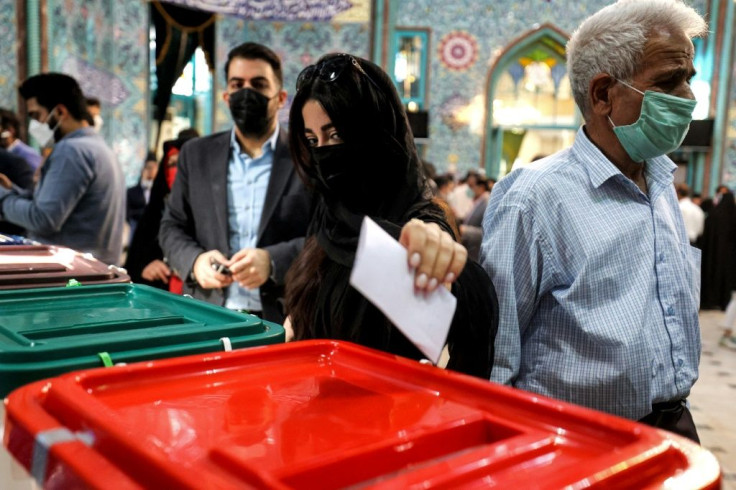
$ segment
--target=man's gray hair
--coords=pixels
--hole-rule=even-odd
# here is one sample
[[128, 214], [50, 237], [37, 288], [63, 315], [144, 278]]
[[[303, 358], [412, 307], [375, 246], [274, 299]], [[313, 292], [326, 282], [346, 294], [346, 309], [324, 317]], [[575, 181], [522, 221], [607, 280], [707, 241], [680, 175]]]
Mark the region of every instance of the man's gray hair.
[[584, 117], [588, 114], [587, 100], [590, 81], [599, 73], [607, 73], [620, 80], [629, 80], [636, 72], [647, 42], [653, 31], [659, 29], [673, 33], [683, 32], [690, 38], [701, 36], [707, 34], [707, 24], [700, 14], [680, 0], [619, 0], [617, 3], [607, 6], [585, 20], [573, 34], [567, 45], [567, 59], [570, 81], [574, 98]]

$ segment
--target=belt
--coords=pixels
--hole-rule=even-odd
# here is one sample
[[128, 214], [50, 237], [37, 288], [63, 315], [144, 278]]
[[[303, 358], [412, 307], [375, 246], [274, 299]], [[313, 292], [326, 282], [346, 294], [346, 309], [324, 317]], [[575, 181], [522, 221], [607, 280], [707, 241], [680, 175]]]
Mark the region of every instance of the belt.
[[686, 404], [686, 399], [680, 399], [664, 402], [654, 403], [652, 406], [652, 413], [666, 413], [677, 412], [681, 410]]
[[243, 313], [261, 318], [262, 318], [262, 311], [254, 310], [243, 309], [239, 309], [238, 312]]

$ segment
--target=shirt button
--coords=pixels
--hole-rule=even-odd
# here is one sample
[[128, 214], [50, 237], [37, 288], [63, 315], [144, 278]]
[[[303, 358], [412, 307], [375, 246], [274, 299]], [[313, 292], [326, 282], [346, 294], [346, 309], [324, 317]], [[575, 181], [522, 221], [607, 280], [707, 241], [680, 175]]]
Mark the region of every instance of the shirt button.
[[664, 253], [660, 253], [659, 256], [659, 262], [662, 263], [664, 262], [665, 258], [665, 257]]
[[667, 314], [671, 316], [673, 316], [675, 312], [673, 306], [669, 306], [667, 310]]
[[678, 359], [678, 367], [682, 367], [684, 363], [684, 360], [682, 359]]

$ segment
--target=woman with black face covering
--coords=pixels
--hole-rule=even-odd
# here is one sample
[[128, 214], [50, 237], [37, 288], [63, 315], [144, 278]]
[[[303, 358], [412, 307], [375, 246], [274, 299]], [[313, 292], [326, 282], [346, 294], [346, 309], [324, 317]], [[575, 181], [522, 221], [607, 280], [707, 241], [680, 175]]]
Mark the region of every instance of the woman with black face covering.
[[[456, 233], [441, 205], [433, 200], [417, 154], [404, 110], [392, 81], [379, 67], [366, 60], [345, 54], [326, 55], [300, 74], [290, 114], [290, 146], [297, 169], [307, 184], [315, 190], [317, 204], [304, 249], [287, 274], [286, 309], [295, 339], [326, 338], [346, 340], [418, 360], [425, 357], [382, 313], [348, 283], [355, 256], [362, 220], [367, 215], [408, 248], [409, 265], [418, 266], [416, 281], [418, 289], [432, 290], [436, 287], [449, 287], [459, 301], [447, 341], [450, 355], [448, 368], [485, 378], [490, 376], [493, 357], [493, 344], [498, 321], [498, 306], [493, 286], [482, 268], [474, 262], [465, 263], [466, 253], [462, 246], [442, 244], [439, 248], [454, 250], [454, 257], [436, 259], [430, 265], [436, 245], [411, 243], [411, 235], [418, 230], [439, 234], [437, 241], [456, 239]], [[420, 272], [421, 267], [434, 271], [430, 274]], [[453, 270], [453, 261], [462, 264]]]

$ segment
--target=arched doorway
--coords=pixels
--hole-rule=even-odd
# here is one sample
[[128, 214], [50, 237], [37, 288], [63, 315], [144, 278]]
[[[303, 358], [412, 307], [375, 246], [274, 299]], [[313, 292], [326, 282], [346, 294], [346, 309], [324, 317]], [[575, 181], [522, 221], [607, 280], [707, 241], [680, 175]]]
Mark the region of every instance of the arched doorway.
[[573, 99], [566, 66], [565, 47], [569, 38], [567, 34], [550, 24], [545, 24], [532, 30], [510, 43], [498, 57], [489, 71], [487, 82], [486, 113], [482, 146], [482, 160], [488, 176], [498, 179], [507, 173], [516, 165], [523, 165], [542, 155], [547, 155], [570, 145], [581, 122], [581, 117]]

